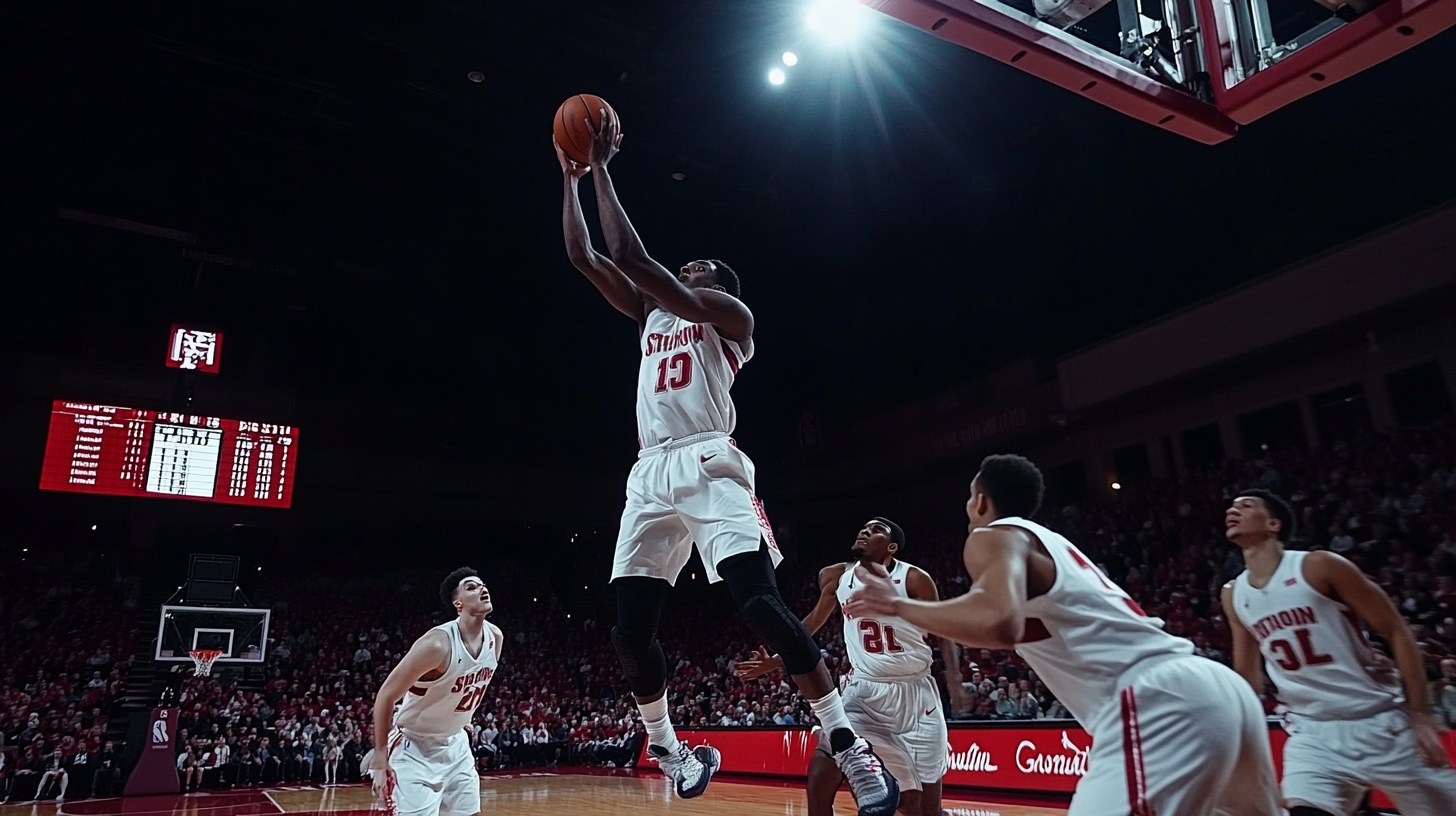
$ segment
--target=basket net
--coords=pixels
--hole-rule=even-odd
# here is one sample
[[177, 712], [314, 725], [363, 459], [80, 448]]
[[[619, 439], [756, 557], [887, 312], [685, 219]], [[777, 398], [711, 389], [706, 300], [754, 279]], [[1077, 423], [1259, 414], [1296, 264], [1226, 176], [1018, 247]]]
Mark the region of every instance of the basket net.
[[213, 664], [222, 654], [222, 650], [208, 649], [194, 650], [188, 652], [195, 665], [194, 676], [205, 676], [210, 675], [210, 671]]

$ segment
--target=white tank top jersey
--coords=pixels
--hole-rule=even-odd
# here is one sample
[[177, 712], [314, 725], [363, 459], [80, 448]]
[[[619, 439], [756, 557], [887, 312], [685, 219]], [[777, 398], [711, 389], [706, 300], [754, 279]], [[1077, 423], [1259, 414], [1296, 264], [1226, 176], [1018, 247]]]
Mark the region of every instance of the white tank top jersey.
[[484, 629], [478, 655], [473, 657], [462, 641], [457, 619], [433, 628], [448, 633], [452, 646], [450, 668], [439, 678], [429, 681], [415, 681], [395, 716], [395, 727], [407, 737], [422, 744], [440, 743], [457, 733], [462, 733], [469, 723], [497, 667], [496, 644], [492, 627], [487, 624]]
[[[843, 633], [847, 654], [855, 676], [878, 681], [895, 681], [921, 678], [929, 675], [932, 662], [932, 651], [925, 639], [925, 631], [898, 617], [854, 618], [843, 615]], [[841, 609], [860, 582], [855, 575], [856, 562], [849, 565], [839, 580], [836, 593]], [[888, 574], [900, 596], [909, 597], [906, 583], [912, 564], [896, 559]]]
[[1155, 657], [1192, 655], [1193, 642], [1164, 632], [1162, 619], [1149, 617], [1123, 590], [1112, 582], [1068, 539], [1040, 525], [1018, 517], [999, 519], [991, 525], [1023, 528], [1039, 540], [1056, 565], [1056, 577], [1048, 593], [1027, 602], [1024, 634], [1016, 650], [1071, 714], [1086, 727], [1091, 727], [1104, 705], [1117, 705], [1120, 688], [1132, 679], [1124, 676], [1137, 663]]
[[736, 424], [736, 414], [729, 392], [740, 367], [752, 357], [752, 348], [721, 337], [712, 325], [695, 323], [679, 318], [661, 307], [647, 315], [641, 337], [643, 356], [639, 369], [636, 409], [640, 444], [644, 447], [652, 447], [668, 441], [706, 432], [732, 433]]
[[1255, 589], [1249, 582], [1247, 570], [1236, 578], [1232, 594], [1236, 614], [1258, 641], [1267, 671], [1292, 715], [1318, 720], [1362, 719], [1400, 706], [1404, 700], [1403, 690], [1392, 673], [1375, 668], [1374, 654], [1355, 614], [1346, 606], [1322, 594], [1307, 584], [1302, 570], [1306, 552], [1286, 551], [1276, 571], [1263, 589]]

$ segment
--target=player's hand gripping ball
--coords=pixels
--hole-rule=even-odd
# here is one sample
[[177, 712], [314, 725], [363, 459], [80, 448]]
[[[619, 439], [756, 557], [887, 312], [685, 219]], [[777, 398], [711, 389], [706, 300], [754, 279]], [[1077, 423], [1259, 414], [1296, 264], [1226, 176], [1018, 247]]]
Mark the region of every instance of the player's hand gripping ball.
[[[567, 99], [557, 110], [554, 121], [553, 134], [557, 144], [568, 158], [577, 163], [585, 165], [591, 161], [592, 144], [596, 135], [606, 129], [614, 129], [620, 134], [620, 122], [615, 112], [606, 101], [597, 96], [589, 94], [578, 94]], [[604, 110], [609, 126], [605, 129], [603, 115]]]

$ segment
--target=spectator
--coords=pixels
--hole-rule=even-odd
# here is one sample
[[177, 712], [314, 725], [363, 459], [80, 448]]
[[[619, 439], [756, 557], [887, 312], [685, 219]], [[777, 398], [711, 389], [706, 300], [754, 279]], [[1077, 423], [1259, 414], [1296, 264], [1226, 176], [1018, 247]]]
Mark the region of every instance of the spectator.
[[177, 755], [176, 764], [182, 793], [197, 791], [201, 784], [203, 771], [202, 757], [195, 742], [184, 742], [185, 748]]
[[342, 749], [338, 746], [336, 737], [329, 736], [322, 754], [324, 777], [324, 785], [337, 785], [337, 773], [339, 764], [342, 757]]
[[107, 740], [93, 765], [92, 795], [98, 797], [110, 797], [119, 793], [120, 772], [119, 759], [116, 753], [114, 741]]
[[1448, 658], [1441, 661], [1440, 668], [1441, 676], [1433, 685], [1432, 698], [1436, 707], [1443, 714], [1448, 725], [1456, 727], [1456, 658]]
[[[69, 775], [65, 767], [63, 751], [58, 747], [45, 758], [44, 768], [35, 797], [39, 801], [43, 801], [53, 799], [57, 802], [63, 802], [69, 781]], [[53, 796], [57, 788], [59, 792]]]

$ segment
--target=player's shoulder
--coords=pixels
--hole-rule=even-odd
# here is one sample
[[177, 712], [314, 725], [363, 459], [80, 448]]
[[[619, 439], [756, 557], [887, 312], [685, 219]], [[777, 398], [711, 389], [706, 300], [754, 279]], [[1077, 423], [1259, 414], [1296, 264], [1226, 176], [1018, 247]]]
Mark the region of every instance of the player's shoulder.
[[1338, 569], [1348, 566], [1354, 566], [1351, 561], [1340, 554], [1325, 550], [1314, 550], [1310, 551], [1291, 551], [1286, 553], [1286, 557], [1291, 556], [1302, 558], [1302, 564], [1305, 569], [1313, 568], [1318, 569]]
[[901, 561], [905, 564], [906, 570], [906, 579], [933, 581], [933, 579], [927, 571], [919, 566]]
[[1300, 566], [1301, 575], [1309, 585], [1321, 591], [1328, 586], [1328, 581], [1355, 577], [1366, 578], [1364, 572], [1353, 562], [1338, 553], [1322, 550], [1302, 552], [1303, 557]]
[[822, 589], [826, 587], [830, 582], [837, 583], [851, 565], [849, 562], [842, 562], [822, 567], [819, 573], [819, 584]]
[[1030, 530], [1016, 524], [995, 524], [974, 528], [969, 534], [967, 540], [967, 552], [969, 556], [994, 559], [998, 556], [1018, 556], [1026, 552], [1046, 548], [1046, 544]]
[[452, 646], [450, 635], [443, 629], [438, 627], [432, 627], [423, 634], [415, 641], [414, 648], [424, 651], [449, 651]]

